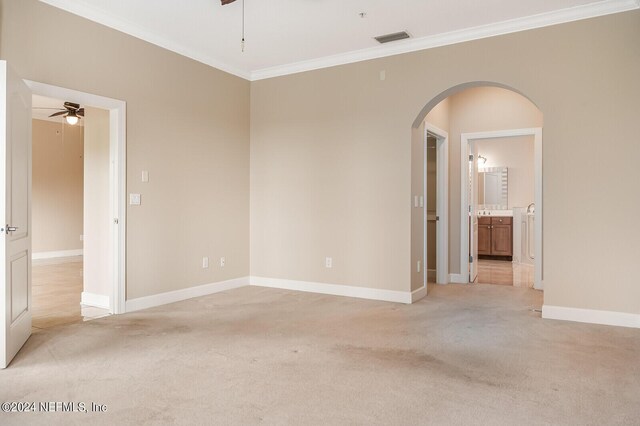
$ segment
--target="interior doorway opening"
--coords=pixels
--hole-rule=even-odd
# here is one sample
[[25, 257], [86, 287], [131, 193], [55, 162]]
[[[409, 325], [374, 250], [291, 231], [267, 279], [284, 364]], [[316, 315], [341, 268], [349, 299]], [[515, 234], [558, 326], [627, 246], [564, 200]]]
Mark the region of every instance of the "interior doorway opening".
[[424, 236], [423, 265], [425, 265], [424, 282], [425, 289], [430, 284], [446, 284], [448, 280], [448, 162], [449, 139], [447, 132], [430, 123], [425, 123], [424, 150], [424, 175], [422, 203], [424, 210], [423, 222]]
[[105, 282], [108, 273], [105, 262], [109, 257], [109, 128], [109, 111], [37, 95], [32, 95], [32, 287], [33, 309], [32, 328], [39, 329], [102, 317], [111, 314], [109, 282]]
[[[542, 202], [542, 128], [526, 128], [461, 134], [461, 204], [463, 212], [468, 211], [468, 226], [461, 226], [461, 270], [468, 270], [469, 283], [498, 284], [529, 287], [542, 290]], [[503, 165], [497, 166], [491, 163], [501, 152], [493, 151], [495, 157], [490, 159], [479, 152], [480, 146], [488, 149], [486, 142], [494, 145], [499, 143], [512, 148], [524, 145], [524, 150], [510, 150], [502, 157]], [[468, 259], [462, 253], [468, 254]]]
[[[494, 260], [509, 270], [510, 285], [514, 284], [542, 289], [542, 138], [543, 114], [531, 100], [518, 91], [505, 85], [491, 82], [470, 82], [449, 88], [431, 100], [414, 121], [413, 129], [424, 129], [424, 152], [417, 152], [417, 131], [412, 132], [412, 193], [424, 196], [424, 205], [413, 200], [412, 231], [412, 293], [416, 294], [432, 282], [465, 284], [477, 282], [478, 252], [478, 223], [480, 212], [489, 217], [494, 217], [497, 225], [509, 225], [509, 234], [504, 226], [490, 229], [496, 229], [495, 239], [488, 244], [495, 247], [486, 260]], [[489, 139], [519, 138], [530, 138], [531, 151], [526, 158], [531, 170], [529, 191], [521, 197], [511, 197], [512, 203], [478, 202], [479, 154], [473, 150]], [[434, 214], [431, 200], [440, 200], [441, 182], [447, 182], [447, 205], [446, 248], [438, 239], [438, 232], [432, 229], [442, 221], [442, 216]], [[441, 175], [439, 158], [434, 164], [429, 152], [438, 139], [426, 126], [435, 127], [447, 134], [447, 173]], [[512, 180], [523, 174], [509, 160], [503, 164], [488, 164], [481, 167], [483, 173], [490, 166], [496, 169], [510, 169]], [[441, 269], [446, 271], [444, 279], [433, 280], [432, 264], [436, 264], [436, 277]], [[518, 269], [536, 269], [524, 279], [518, 279]], [[501, 176], [491, 174], [486, 180], [496, 183]], [[425, 267], [422, 276], [416, 261], [424, 262]], [[521, 252], [535, 265], [521, 265], [525, 260]], [[499, 284], [491, 277], [480, 281], [492, 284]], [[425, 176], [420, 186], [416, 184], [418, 174]], [[421, 210], [423, 221], [418, 223], [416, 210]], [[416, 161], [418, 154], [425, 159], [421, 164]], [[504, 181], [508, 186], [509, 176], [505, 175]], [[519, 187], [514, 179], [513, 188]], [[480, 243], [487, 244], [486, 238]], [[440, 266], [445, 257], [446, 263]]]
[[[33, 266], [34, 303], [38, 297], [36, 285], [50, 285], [44, 294], [50, 294], [51, 286], [62, 286], [67, 296], [63, 303], [71, 303], [78, 299], [77, 290], [81, 289], [80, 302], [73, 310], [67, 309], [66, 313], [71, 315], [57, 315], [57, 319], [45, 318], [43, 324], [50, 322], [71, 322], [70, 317], [77, 319], [99, 317], [108, 314], [116, 314], [125, 312], [125, 269], [126, 145], [125, 132], [126, 104], [122, 101], [32, 81], [25, 81], [34, 96], [33, 108], [37, 108], [44, 98], [60, 103], [75, 103], [84, 109], [84, 115], [71, 127], [62, 115], [60, 126], [60, 136], [68, 135], [71, 128], [77, 130], [79, 123], [84, 130], [82, 140], [82, 233], [72, 233], [72, 238], [79, 240], [81, 248], [74, 250], [44, 250], [33, 244]], [[37, 224], [35, 224], [32, 245], [39, 237]], [[38, 326], [36, 317], [39, 313], [34, 309], [34, 327]], [[47, 228], [41, 227], [42, 234], [52, 234]], [[33, 216], [38, 217], [37, 206], [34, 202]], [[71, 229], [62, 229], [62, 233], [71, 234]], [[42, 118], [48, 110], [42, 110], [38, 115]], [[37, 173], [34, 163], [33, 174]]]

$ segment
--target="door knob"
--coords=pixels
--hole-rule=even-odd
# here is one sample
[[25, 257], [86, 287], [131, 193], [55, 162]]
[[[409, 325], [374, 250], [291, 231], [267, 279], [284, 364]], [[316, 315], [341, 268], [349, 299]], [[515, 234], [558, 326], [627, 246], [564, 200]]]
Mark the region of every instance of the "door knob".
[[15, 227], [7, 225], [6, 226], [6, 233], [8, 234], [10, 232], [15, 232], [18, 228], [19, 227]]

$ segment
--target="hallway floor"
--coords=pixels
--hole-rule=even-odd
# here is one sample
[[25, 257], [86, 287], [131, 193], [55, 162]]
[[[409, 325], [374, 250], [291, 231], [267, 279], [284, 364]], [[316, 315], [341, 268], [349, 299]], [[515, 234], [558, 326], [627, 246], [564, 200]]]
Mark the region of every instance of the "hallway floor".
[[0, 401], [75, 401], [107, 405], [107, 413], [0, 413], [1, 425], [34, 424], [259, 424], [443, 424], [452, 425], [637, 424], [640, 413], [640, 330], [540, 319], [542, 292], [524, 288], [482, 284], [434, 286], [427, 297], [412, 305], [407, 305], [255, 287], [246, 287], [146, 310], [41, 330], [31, 337], [7, 370], [1, 371]]
[[100, 308], [81, 306], [81, 294], [83, 290], [83, 258], [79, 256], [72, 257], [42, 260], [34, 260], [32, 264], [32, 281], [33, 319], [32, 326], [34, 331], [55, 326], [99, 318], [109, 314], [108, 310]]
[[521, 264], [515, 264], [510, 261], [496, 260], [478, 259], [478, 273], [477, 284], [491, 284], [513, 286], [518, 287], [533, 288], [534, 284], [534, 269], [533, 265]]

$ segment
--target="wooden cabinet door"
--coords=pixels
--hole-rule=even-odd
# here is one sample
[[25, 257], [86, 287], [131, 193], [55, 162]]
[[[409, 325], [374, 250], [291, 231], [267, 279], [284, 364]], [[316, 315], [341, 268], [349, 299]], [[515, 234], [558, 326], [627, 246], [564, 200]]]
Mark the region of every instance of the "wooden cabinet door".
[[504, 225], [501, 224], [497, 225], [491, 225], [493, 226], [491, 238], [492, 242], [492, 249], [491, 254], [497, 256], [512, 256], [512, 238], [511, 225]]
[[478, 226], [478, 255], [491, 255], [491, 226], [482, 224]]

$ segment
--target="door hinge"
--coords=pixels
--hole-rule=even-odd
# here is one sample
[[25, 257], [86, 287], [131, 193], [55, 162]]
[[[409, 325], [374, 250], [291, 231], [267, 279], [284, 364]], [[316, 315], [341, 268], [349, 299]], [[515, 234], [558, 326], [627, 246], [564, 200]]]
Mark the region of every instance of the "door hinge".
[[474, 160], [474, 155], [472, 154], [470, 155], [469, 156], [469, 162], [473, 162]]
[[469, 262], [472, 263], [474, 262], [473, 256], [471, 254], [469, 257]]
[[117, 225], [118, 223], [119, 225], [119, 221], [118, 218], [114, 218], [113, 221], [113, 223]]

